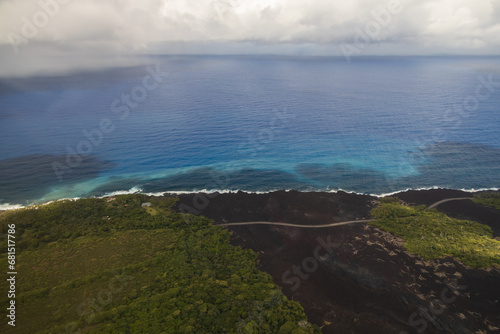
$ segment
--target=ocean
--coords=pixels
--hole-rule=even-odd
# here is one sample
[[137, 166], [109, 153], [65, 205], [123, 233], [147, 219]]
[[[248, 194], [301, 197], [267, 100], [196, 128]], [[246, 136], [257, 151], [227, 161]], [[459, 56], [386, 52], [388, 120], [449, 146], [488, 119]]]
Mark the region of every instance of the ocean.
[[52, 200], [137, 192], [150, 193], [208, 191], [236, 191], [265, 192], [279, 189], [309, 191], [346, 191], [379, 195], [403, 190], [439, 187], [472, 190], [500, 188], [500, 57], [357, 57], [349, 64], [342, 58], [316, 57], [243, 56], [151, 56], [144, 66], [76, 73], [58, 76], [0, 79], [0, 208], [46, 202]]

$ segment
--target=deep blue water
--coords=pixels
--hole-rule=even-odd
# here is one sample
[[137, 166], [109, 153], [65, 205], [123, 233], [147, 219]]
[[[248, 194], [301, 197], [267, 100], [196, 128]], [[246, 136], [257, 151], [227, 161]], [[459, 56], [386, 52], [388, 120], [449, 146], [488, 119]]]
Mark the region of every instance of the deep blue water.
[[[500, 188], [500, 57], [377, 57], [357, 58], [349, 65], [342, 58], [242, 57], [188, 57], [173, 56], [151, 58], [150, 69], [160, 68], [161, 78], [146, 77], [150, 90], [143, 89], [143, 80], [149, 73], [145, 66], [63, 76], [0, 80], [0, 204], [25, 204], [62, 198], [104, 195], [116, 191], [141, 190], [145, 192], [212, 190], [268, 191], [278, 189], [319, 190], [342, 190], [379, 194], [412, 188], [443, 187], [459, 189]], [[138, 101], [123, 102], [121, 95], [135, 93]], [[90, 140], [83, 132], [92, 133]]]

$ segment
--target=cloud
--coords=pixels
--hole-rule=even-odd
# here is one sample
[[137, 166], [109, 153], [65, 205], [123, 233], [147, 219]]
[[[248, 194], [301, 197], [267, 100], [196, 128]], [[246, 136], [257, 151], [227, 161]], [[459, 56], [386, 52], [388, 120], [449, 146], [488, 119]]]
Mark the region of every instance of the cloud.
[[[500, 0], [365, 0], [347, 1], [313, 0], [202, 0], [195, 1], [179, 0], [78, 0], [0, 0], [0, 54], [6, 63], [24, 66], [24, 60], [36, 67], [34, 57], [51, 58], [56, 54], [65, 57], [111, 56], [116, 57], [126, 54], [174, 53], [180, 49], [189, 52], [213, 52], [218, 46], [227, 53], [230, 45], [253, 43], [255, 52], [273, 50], [279, 53], [280, 45], [284, 53], [297, 52], [314, 54], [327, 52], [339, 56], [341, 43], [355, 43], [356, 31], [365, 32], [376, 19], [376, 13], [386, 13], [389, 8], [399, 1], [401, 10], [391, 14], [388, 21], [369, 42], [363, 54], [376, 54], [380, 53], [399, 54], [413, 53], [420, 54], [444, 53], [461, 54], [498, 54], [500, 50]], [[0, 71], [16, 72], [11, 68], [1, 66]], [[34, 55], [21, 57], [22, 53]]]

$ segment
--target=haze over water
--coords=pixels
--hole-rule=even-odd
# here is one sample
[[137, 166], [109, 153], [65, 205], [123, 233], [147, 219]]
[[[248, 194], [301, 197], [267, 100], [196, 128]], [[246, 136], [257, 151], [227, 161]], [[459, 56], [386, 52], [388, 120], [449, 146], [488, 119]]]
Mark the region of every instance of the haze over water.
[[[26, 204], [70, 197], [99, 196], [119, 191], [167, 192], [171, 191], [224, 190], [266, 191], [280, 189], [315, 190], [341, 190], [378, 194], [413, 188], [443, 187], [459, 189], [500, 188], [500, 74], [499, 57], [374, 57], [356, 58], [349, 64], [342, 58], [251, 56], [171, 56], [151, 58], [151, 65], [54, 77], [0, 80], [0, 204]], [[153, 72], [157, 69], [161, 72], [159, 77]]]

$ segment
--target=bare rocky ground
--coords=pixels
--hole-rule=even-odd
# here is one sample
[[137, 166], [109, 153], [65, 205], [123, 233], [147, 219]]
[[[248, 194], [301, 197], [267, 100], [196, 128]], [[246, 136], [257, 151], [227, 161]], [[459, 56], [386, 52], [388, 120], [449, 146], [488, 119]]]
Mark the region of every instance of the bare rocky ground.
[[[334, 227], [309, 229], [279, 226], [257, 225], [227, 227], [233, 232], [232, 243], [259, 252], [260, 268], [269, 273], [287, 296], [301, 303], [311, 321], [321, 326], [324, 333], [500, 333], [500, 272], [496, 270], [480, 270], [468, 268], [453, 258], [426, 261], [406, 251], [401, 239], [381, 230], [363, 223]], [[368, 218], [370, 210], [378, 203], [374, 197], [342, 193], [306, 193], [281, 191], [267, 194], [211, 194], [209, 198], [204, 195], [188, 194], [180, 195], [179, 210], [204, 215], [214, 220], [215, 224], [224, 222], [269, 221], [312, 225]], [[492, 227], [497, 237], [500, 230], [500, 212], [467, 201], [445, 202], [437, 208], [454, 217], [479, 221]], [[469, 193], [450, 190], [430, 190], [401, 193], [396, 196], [409, 203], [429, 205], [442, 199], [456, 197], [471, 197]]]

